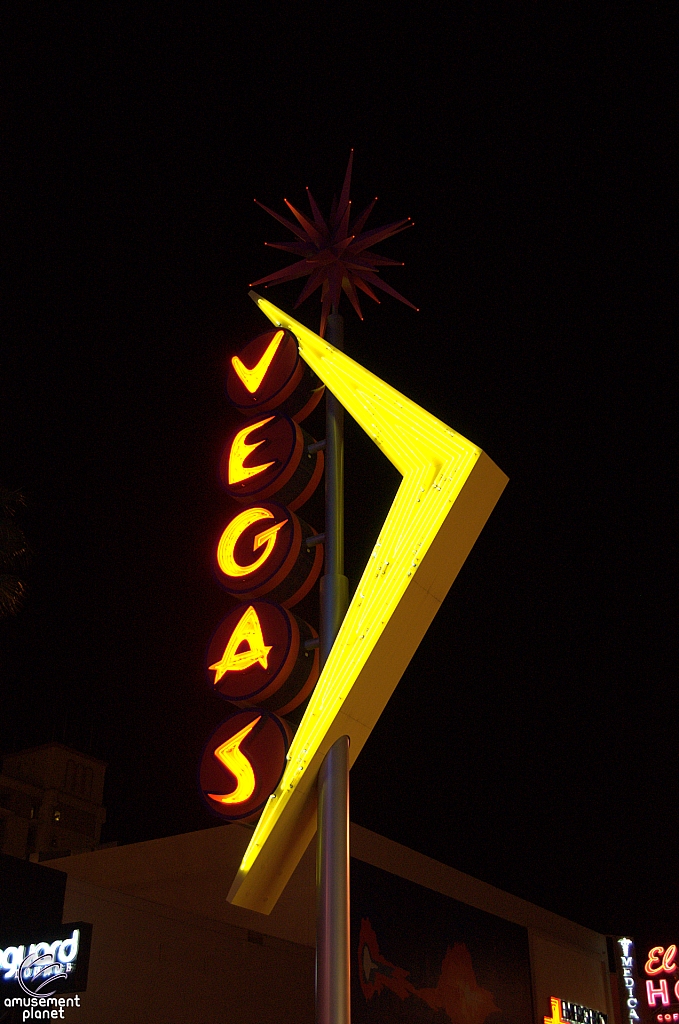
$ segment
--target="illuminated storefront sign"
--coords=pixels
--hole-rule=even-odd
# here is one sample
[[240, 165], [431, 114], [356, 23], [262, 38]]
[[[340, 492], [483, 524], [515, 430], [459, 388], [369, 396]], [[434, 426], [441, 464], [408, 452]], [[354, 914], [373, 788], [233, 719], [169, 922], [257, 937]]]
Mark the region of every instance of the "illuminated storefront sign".
[[21, 991], [29, 996], [44, 997], [65, 992], [85, 991], [87, 983], [92, 926], [84, 921], [61, 925], [58, 929], [47, 929], [38, 941], [23, 940], [0, 949], [0, 980], [8, 985], [8, 991], [14, 993]]
[[263, 334], [252, 340], [239, 355], [232, 358], [227, 379], [227, 393], [231, 401], [241, 413], [248, 416], [254, 413], [273, 410], [284, 412], [300, 423], [315, 408], [323, 394], [324, 387], [300, 358], [296, 338], [288, 329], [278, 329]]
[[620, 936], [615, 943], [616, 973], [618, 980], [618, 993], [626, 1024], [633, 1024], [640, 1021], [638, 986], [634, 943], [632, 939]]
[[317, 638], [316, 630], [280, 605], [261, 599], [250, 604], [241, 604], [221, 623], [210, 644], [207, 657], [207, 668], [215, 690], [222, 696], [238, 706], [253, 704], [284, 715], [298, 707], [309, 695], [318, 678], [319, 670], [318, 648], [311, 645]]
[[607, 1024], [607, 1015], [599, 1011], [555, 997], [550, 997], [551, 1009], [551, 1016], [544, 1015], [544, 1024]]
[[217, 728], [206, 745], [200, 764], [200, 788], [206, 803], [212, 811], [231, 821], [245, 820], [257, 814], [280, 779], [283, 772], [291, 731], [283, 721], [269, 711], [252, 709], [235, 714]]
[[307, 541], [316, 535], [315, 531], [284, 506], [271, 503], [263, 504], [247, 508], [233, 517], [223, 531], [217, 546], [216, 559], [219, 580], [230, 594], [244, 600], [267, 594], [287, 607], [293, 606], [307, 594], [318, 578], [322, 567], [323, 553], [322, 545], [307, 547]]
[[677, 944], [670, 944], [666, 946], [658, 945], [650, 948], [647, 953], [644, 965], [646, 1003], [653, 1018], [659, 1022], [679, 1021], [679, 966], [677, 960]]
[[240, 502], [258, 502], [275, 494], [278, 501], [294, 511], [302, 506], [314, 492], [320, 481], [324, 466], [323, 451], [308, 449], [316, 443], [294, 420], [282, 413], [256, 418], [236, 430], [230, 438], [225, 448], [221, 463], [221, 479], [229, 496]]
[[[267, 300], [251, 293], [276, 330], [285, 329], [296, 339], [300, 355], [403, 476], [402, 481], [291, 746], [284, 774], [264, 809], [228, 896], [232, 903], [269, 914], [316, 830], [316, 778], [323, 759], [335, 740], [346, 734], [350, 739], [350, 760], [353, 764], [498, 499], [508, 479], [480, 449]], [[243, 362], [252, 367], [265, 349], [260, 343], [259, 355]]]

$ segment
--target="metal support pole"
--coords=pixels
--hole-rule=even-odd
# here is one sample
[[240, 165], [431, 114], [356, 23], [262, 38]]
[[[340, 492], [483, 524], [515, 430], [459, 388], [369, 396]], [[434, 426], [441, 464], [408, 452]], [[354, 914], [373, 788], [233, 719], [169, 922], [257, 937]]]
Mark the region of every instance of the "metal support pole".
[[[337, 740], [326, 756], [319, 773], [318, 790], [317, 869], [316, 875], [317, 897], [316, 1024], [350, 1024], [349, 883], [349, 738], [345, 736]], [[325, 503], [325, 573], [321, 580], [321, 606], [320, 653], [322, 666], [326, 661], [348, 606], [348, 581], [344, 573], [344, 494], [343, 481], [344, 465], [343, 408], [331, 393], [326, 392]], [[343, 349], [343, 317], [334, 311], [328, 318], [327, 340], [336, 348]]]
[[318, 778], [317, 898], [316, 1011], [317, 1024], [350, 1024], [349, 849], [349, 761], [349, 737], [343, 736], [336, 741], [324, 759]]
[[[344, 409], [335, 396], [326, 391], [325, 499], [325, 572], [320, 584], [321, 606], [321, 666], [326, 661], [348, 606], [348, 582], [344, 572]], [[343, 316], [332, 312], [328, 317], [326, 336], [328, 342], [338, 349], [343, 349]]]

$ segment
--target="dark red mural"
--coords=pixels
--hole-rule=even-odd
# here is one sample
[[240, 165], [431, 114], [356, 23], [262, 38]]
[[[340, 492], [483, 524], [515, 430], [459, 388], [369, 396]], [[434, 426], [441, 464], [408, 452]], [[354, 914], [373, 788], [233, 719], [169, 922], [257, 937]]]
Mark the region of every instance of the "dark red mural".
[[355, 957], [352, 967], [352, 1020], [357, 1024], [526, 1024], [533, 1021], [527, 936], [526, 929], [352, 859], [352, 943]]

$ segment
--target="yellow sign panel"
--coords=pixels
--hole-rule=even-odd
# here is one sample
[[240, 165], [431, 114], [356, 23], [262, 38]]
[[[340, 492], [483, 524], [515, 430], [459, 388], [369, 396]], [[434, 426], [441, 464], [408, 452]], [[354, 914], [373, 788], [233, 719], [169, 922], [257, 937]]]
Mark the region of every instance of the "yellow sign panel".
[[269, 914], [316, 830], [316, 778], [325, 754], [340, 736], [350, 736], [350, 764], [354, 763], [505, 486], [508, 478], [480, 449], [268, 301], [250, 293], [275, 326], [289, 329], [298, 339], [300, 355], [404, 477], [403, 478], [287, 756], [287, 765], [279, 786], [267, 802], [227, 898], [234, 904]]

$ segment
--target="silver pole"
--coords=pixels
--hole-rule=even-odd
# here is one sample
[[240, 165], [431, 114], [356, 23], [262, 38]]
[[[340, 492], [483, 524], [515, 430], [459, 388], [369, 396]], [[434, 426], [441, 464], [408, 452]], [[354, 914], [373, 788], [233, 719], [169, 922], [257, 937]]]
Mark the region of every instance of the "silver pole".
[[323, 762], [318, 778], [317, 897], [317, 911], [316, 1016], [317, 1024], [350, 1024], [350, 981], [349, 822], [349, 737], [343, 736], [334, 743]]
[[[316, 1011], [317, 1024], [350, 1024], [349, 847], [349, 738], [345, 736], [337, 740], [326, 756], [318, 776], [317, 872]], [[326, 661], [348, 606], [348, 581], [344, 573], [344, 461], [343, 408], [331, 393], [326, 392], [325, 505], [325, 573], [321, 581], [321, 614], [320, 645], [321, 665]], [[327, 340], [336, 348], [343, 349], [343, 317], [334, 311], [328, 318]]]

